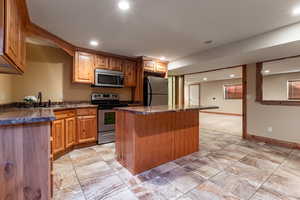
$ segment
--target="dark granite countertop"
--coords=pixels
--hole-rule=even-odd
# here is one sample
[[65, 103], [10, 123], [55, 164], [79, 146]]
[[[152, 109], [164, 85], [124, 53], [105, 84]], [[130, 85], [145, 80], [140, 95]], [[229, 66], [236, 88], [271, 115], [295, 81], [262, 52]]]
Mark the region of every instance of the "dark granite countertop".
[[83, 108], [96, 108], [97, 106], [98, 105], [94, 105], [85, 103], [82, 103], [78, 104], [70, 104], [52, 105], [51, 107], [45, 108], [21, 108], [13, 107], [2, 109], [0, 111], [0, 125], [9, 125], [24, 124], [42, 122], [47, 122], [55, 120], [55, 118], [54, 111], [70, 109]]
[[174, 105], [170, 106], [166, 105], [161, 105], [163, 106], [145, 106], [129, 107], [125, 107], [115, 108], [115, 110], [118, 110], [131, 112], [137, 114], [142, 114], [142, 115], [158, 113], [169, 112], [175, 112], [193, 110], [199, 110], [216, 109], [220, 107], [214, 106], [210, 106], [192, 105]]
[[79, 104], [70, 104], [54, 105], [50, 107], [50, 108], [54, 110], [54, 111], [63, 110], [70, 109], [85, 108], [97, 108], [98, 106], [99, 105], [95, 105], [86, 103], [81, 103]]

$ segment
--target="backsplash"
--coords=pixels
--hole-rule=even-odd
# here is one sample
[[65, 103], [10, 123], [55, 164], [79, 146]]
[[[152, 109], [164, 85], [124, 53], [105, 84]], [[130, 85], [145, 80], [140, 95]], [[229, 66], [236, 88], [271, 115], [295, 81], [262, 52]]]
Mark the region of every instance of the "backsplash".
[[90, 95], [94, 92], [101, 92], [118, 93], [121, 101], [131, 101], [132, 96], [132, 92], [131, 88], [93, 88], [88, 84], [76, 84], [72, 83], [72, 68], [73, 62], [72, 57], [67, 54], [62, 50], [57, 48], [35, 45], [31, 44], [27, 44], [27, 64], [26, 71], [22, 76], [16, 75], [0, 75], [0, 104], [23, 101], [24, 96], [32, 95], [36, 96], [41, 91], [43, 95], [43, 101], [48, 101], [49, 99], [54, 102], [83, 101], [90, 101]]

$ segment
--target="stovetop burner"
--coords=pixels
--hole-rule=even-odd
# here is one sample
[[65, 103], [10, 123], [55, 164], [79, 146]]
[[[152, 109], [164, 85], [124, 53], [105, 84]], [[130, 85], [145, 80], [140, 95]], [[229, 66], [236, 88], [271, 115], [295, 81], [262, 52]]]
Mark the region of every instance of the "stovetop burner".
[[91, 96], [91, 103], [95, 105], [98, 105], [98, 109], [111, 109], [115, 107], [125, 107], [129, 105], [127, 104], [121, 103], [119, 99], [119, 95], [118, 94], [104, 93], [93, 93]]

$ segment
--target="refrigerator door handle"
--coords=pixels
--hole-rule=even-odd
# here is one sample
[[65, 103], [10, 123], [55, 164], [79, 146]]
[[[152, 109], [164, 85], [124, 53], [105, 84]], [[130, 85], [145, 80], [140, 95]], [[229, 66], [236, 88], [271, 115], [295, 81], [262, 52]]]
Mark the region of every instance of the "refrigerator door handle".
[[151, 106], [152, 100], [152, 87], [150, 82], [147, 78], [147, 82], [149, 86], [150, 92], [150, 100], [148, 106]]

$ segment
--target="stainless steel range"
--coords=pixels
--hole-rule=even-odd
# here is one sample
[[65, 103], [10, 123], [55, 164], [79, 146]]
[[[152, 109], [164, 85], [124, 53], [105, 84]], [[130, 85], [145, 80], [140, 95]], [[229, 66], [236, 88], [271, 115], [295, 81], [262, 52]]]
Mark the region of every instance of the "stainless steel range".
[[103, 144], [113, 142], [115, 141], [115, 116], [116, 112], [112, 109], [115, 107], [121, 107], [128, 106], [128, 104], [124, 104], [120, 103], [119, 96], [118, 94], [104, 93], [93, 93], [91, 97], [91, 103], [94, 104], [98, 105], [98, 142], [99, 144]]

